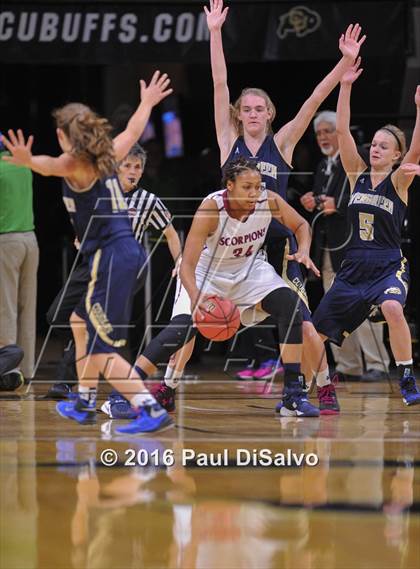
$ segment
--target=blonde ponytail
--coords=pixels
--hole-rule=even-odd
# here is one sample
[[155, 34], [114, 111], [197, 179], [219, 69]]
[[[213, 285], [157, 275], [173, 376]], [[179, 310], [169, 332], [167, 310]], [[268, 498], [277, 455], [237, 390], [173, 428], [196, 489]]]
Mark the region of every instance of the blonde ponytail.
[[76, 103], [70, 103], [61, 108], [54, 111], [53, 115], [56, 121], [57, 127], [61, 129], [67, 136], [72, 147], [72, 154], [76, 157], [89, 162], [93, 165], [98, 174], [99, 178], [104, 178], [113, 174], [116, 169], [116, 162], [112, 139], [110, 135], [112, 128], [106, 119], [99, 116], [88, 107], [82, 104]]

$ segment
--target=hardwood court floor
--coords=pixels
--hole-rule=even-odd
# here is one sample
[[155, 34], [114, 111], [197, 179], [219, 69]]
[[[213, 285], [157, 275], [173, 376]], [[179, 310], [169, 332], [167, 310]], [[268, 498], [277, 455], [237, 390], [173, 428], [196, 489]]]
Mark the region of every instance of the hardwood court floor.
[[[48, 386], [38, 383], [18, 394], [0, 394], [0, 506], [0, 568], [119, 568], [201, 568], [380, 569], [420, 568], [420, 408], [403, 406], [395, 386], [393, 394], [388, 383], [341, 385], [338, 390], [343, 413], [336, 417], [278, 419], [272, 413], [281, 387], [277, 382], [270, 393], [262, 393], [262, 383], [242, 382], [202, 373], [202, 381], [185, 384], [175, 416], [177, 427], [158, 436], [124, 438], [114, 436], [117, 423], [98, 413], [98, 425], [83, 427], [56, 415], [54, 402], [41, 399]], [[237, 466], [237, 459], [247, 459], [248, 455], [288, 460], [291, 453], [319, 459], [317, 466]], [[101, 462], [101, 453], [107, 449], [117, 452], [117, 464], [106, 467]], [[228, 463], [223, 466], [200, 466], [201, 461], [210, 459], [210, 452]], [[147, 455], [153, 464], [146, 467], [124, 466]]]

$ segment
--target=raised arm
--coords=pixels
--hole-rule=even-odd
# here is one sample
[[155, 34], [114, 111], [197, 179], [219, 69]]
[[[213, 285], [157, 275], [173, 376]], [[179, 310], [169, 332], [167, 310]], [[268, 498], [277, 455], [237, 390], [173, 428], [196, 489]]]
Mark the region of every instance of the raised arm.
[[309, 254], [311, 243], [311, 228], [305, 219], [284, 200], [274, 192], [268, 190], [269, 204], [271, 211], [272, 217], [290, 229], [294, 234], [298, 243], [298, 250], [295, 254], [287, 255], [288, 260], [295, 260], [305, 265], [306, 269], [311, 269], [319, 278], [320, 272], [310, 258]]
[[148, 86], [144, 80], [140, 80], [140, 89], [141, 101], [137, 109], [130, 119], [125, 130], [114, 138], [114, 148], [116, 160], [120, 161], [125, 158], [132, 146], [138, 141], [144, 130], [150, 117], [153, 107], [174, 91], [169, 88], [170, 80], [166, 73], [162, 74], [156, 70]]
[[332, 70], [317, 86], [311, 95], [305, 102], [297, 114], [295, 118], [285, 125], [276, 133], [274, 138], [278, 148], [287, 162], [291, 164], [294, 149], [309, 125], [319, 107], [340, 81], [343, 75], [354, 62], [358, 56], [361, 45], [365, 42], [366, 36], [360, 37], [361, 29], [359, 23], [348, 27], [345, 33], [340, 37], [339, 44], [340, 51], [342, 52], [342, 58]]
[[214, 88], [214, 105], [216, 134], [221, 156], [221, 164], [224, 164], [228, 156], [236, 136], [236, 132], [230, 116], [230, 97], [227, 82], [227, 71], [222, 40], [222, 27], [227, 15], [228, 8], [223, 8], [223, 0], [210, 0], [210, 11], [206, 6], [204, 9], [207, 19], [207, 23], [210, 33], [210, 51], [212, 75]]
[[361, 59], [359, 57], [357, 61], [344, 75], [341, 81], [340, 89], [337, 106], [337, 117], [336, 130], [338, 138], [340, 158], [350, 183], [350, 190], [352, 191], [355, 183], [360, 173], [366, 169], [366, 165], [358, 152], [356, 144], [350, 130], [350, 100], [352, 85], [355, 80], [359, 77], [363, 70], [360, 66]]
[[403, 159], [400, 167], [396, 169], [392, 176], [394, 185], [402, 200], [407, 203], [408, 197], [407, 192], [416, 174], [416, 169], [404, 168], [404, 164], [412, 163], [417, 164], [420, 159], [420, 85], [418, 85], [415, 94], [416, 116], [416, 121], [412, 136], [411, 143], [409, 148]]
[[186, 241], [180, 269], [180, 278], [191, 300], [191, 305], [193, 309], [199, 305], [201, 295], [196, 283], [195, 270], [201, 253], [208, 236], [212, 234], [217, 228], [219, 216], [217, 205], [215, 201], [210, 199], [205, 201], [197, 211], [194, 217], [193, 222]]
[[26, 142], [22, 130], [19, 129], [16, 133], [10, 129], [8, 132], [9, 139], [3, 135], [2, 139], [4, 144], [11, 154], [11, 156], [5, 155], [2, 159], [13, 164], [30, 168], [31, 170], [44, 176], [49, 176], [68, 177], [72, 176], [77, 168], [77, 160], [67, 153], [63, 153], [58, 157], [53, 157], [46, 155], [42, 155], [32, 156], [33, 135], [29, 136]]

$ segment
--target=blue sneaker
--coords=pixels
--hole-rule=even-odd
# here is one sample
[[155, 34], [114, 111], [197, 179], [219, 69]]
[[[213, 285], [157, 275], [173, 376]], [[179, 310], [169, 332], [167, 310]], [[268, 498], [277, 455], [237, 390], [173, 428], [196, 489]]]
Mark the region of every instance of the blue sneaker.
[[117, 428], [115, 432], [121, 434], [134, 434], [151, 433], [165, 430], [174, 426], [174, 423], [166, 411], [157, 403], [142, 407], [138, 410], [137, 418], [127, 425]]
[[289, 382], [285, 388], [283, 398], [276, 406], [275, 410], [280, 416], [287, 417], [293, 416], [304, 417], [319, 417], [320, 413], [320, 410], [309, 402], [302, 387], [302, 380], [300, 376], [299, 378], [291, 382]]
[[[297, 375], [293, 373], [292, 382], [289, 374], [287, 386], [285, 384], [283, 391], [283, 396], [293, 391], [293, 392], [300, 393], [300, 392], [304, 394], [309, 392], [311, 387], [307, 385], [304, 376], [301, 374]], [[284, 406], [283, 399], [281, 399], [277, 404], [275, 408], [275, 413], [278, 414], [280, 413], [283, 406]]]
[[136, 418], [137, 414], [135, 410], [131, 405], [128, 400], [115, 390], [110, 393], [108, 400], [101, 406], [101, 411], [107, 415], [112, 419], [119, 419], [132, 420]]
[[418, 386], [417, 388], [415, 377], [412, 375], [408, 375], [403, 377], [399, 380], [400, 387], [400, 391], [403, 398], [404, 403], [408, 406], [418, 404], [420, 404], [420, 392]]
[[57, 403], [56, 408], [57, 411], [62, 417], [72, 419], [81, 424], [96, 424], [96, 407], [89, 407], [86, 403], [77, 396], [69, 400], [65, 400]]

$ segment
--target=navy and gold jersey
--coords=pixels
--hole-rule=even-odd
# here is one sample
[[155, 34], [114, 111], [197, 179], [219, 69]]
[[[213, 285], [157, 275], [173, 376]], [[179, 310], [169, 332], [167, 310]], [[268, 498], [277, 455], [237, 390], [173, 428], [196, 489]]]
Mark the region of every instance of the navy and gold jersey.
[[69, 213], [77, 237], [81, 244], [81, 251], [85, 254], [91, 253], [122, 237], [133, 237], [131, 225], [128, 215], [128, 207], [121, 190], [117, 176], [112, 176], [101, 180], [95, 180], [89, 187], [82, 191], [75, 192], [67, 180], [63, 179], [63, 200], [66, 208]]
[[[256, 160], [258, 168], [261, 174], [264, 187], [267, 189], [275, 192], [287, 201], [286, 195], [288, 180], [291, 168], [286, 162], [279, 151], [275, 143], [273, 135], [267, 135], [259, 149], [256, 155], [253, 155], [245, 143], [243, 136], [239, 136], [236, 140], [226, 161], [222, 168], [223, 173], [228, 163], [240, 157]], [[289, 237], [292, 235], [291, 231], [274, 219], [270, 225], [270, 230], [269, 234], [270, 238], [280, 238]]]
[[278, 149], [275, 143], [273, 135], [267, 135], [259, 149], [257, 154], [253, 155], [246, 145], [243, 136], [239, 136], [236, 140], [226, 161], [222, 169], [223, 173], [228, 163], [240, 157], [255, 159], [258, 163], [258, 167], [266, 189], [273, 191], [280, 195], [286, 201], [286, 194], [288, 179], [291, 168], [285, 161]]
[[391, 180], [391, 173], [373, 190], [369, 172], [364, 172], [358, 178], [349, 201], [349, 218], [352, 228], [352, 235], [347, 250], [369, 250], [400, 249], [401, 243], [401, 231], [407, 207], [398, 195]]

